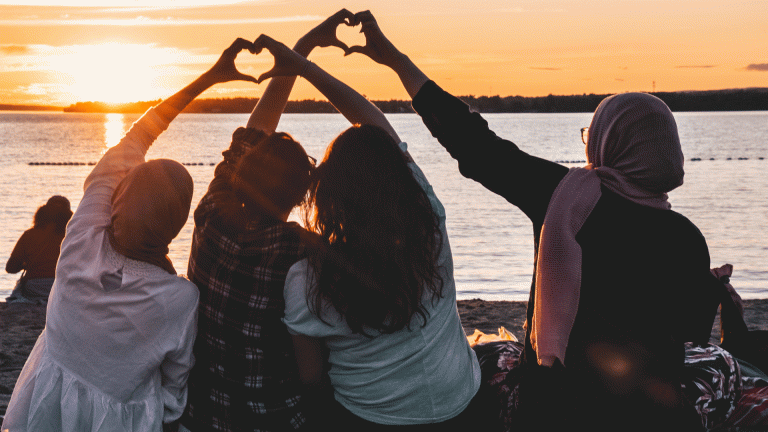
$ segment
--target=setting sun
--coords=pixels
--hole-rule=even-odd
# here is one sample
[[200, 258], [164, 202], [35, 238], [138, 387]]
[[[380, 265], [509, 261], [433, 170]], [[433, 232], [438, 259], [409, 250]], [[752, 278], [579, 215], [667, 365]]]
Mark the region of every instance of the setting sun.
[[152, 100], [166, 96], [174, 88], [166, 88], [163, 84], [169, 75], [169, 65], [189, 62], [187, 56], [177, 50], [146, 45], [109, 43], [97, 45], [85, 45], [73, 47], [64, 47], [54, 51], [50, 63], [52, 68], [66, 76], [63, 90], [71, 95], [75, 101], [101, 101], [109, 103], [118, 103], [145, 100]]

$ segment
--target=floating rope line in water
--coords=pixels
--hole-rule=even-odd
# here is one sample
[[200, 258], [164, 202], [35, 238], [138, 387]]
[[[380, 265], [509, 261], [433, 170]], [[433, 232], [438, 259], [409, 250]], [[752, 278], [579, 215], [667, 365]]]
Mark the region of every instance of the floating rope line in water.
[[[566, 164], [584, 164], [587, 162], [584, 160], [556, 160], [555, 163]], [[702, 161], [715, 161], [719, 159], [714, 158], [701, 158], [695, 157], [688, 160], [693, 162]], [[740, 157], [736, 158], [728, 157], [720, 160], [733, 161], [733, 160], [744, 161], [751, 159], [747, 157]], [[765, 160], [765, 157], [758, 157], [754, 160]]]
[[[92, 166], [96, 165], [96, 162], [29, 162], [28, 165], [33, 166]], [[208, 163], [202, 162], [183, 162], [180, 164], [187, 166], [214, 166], [217, 164], [212, 162]]]

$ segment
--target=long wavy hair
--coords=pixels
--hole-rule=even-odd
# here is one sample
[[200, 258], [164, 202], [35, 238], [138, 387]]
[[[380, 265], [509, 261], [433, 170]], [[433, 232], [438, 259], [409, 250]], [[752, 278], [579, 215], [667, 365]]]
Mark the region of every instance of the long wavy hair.
[[366, 329], [390, 333], [410, 326], [413, 316], [419, 314], [425, 324], [428, 317], [423, 302], [428, 292], [433, 300], [442, 296], [442, 279], [438, 271], [437, 258], [443, 241], [438, 219], [425, 192], [411, 173], [407, 157], [388, 133], [379, 127], [368, 125], [355, 125], [340, 134], [331, 144], [315, 173], [309, 196], [309, 209], [306, 214], [308, 228], [319, 234], [325, 245], [321, 252], [310, 257], [317, 284], [309, 293], [308, 304], [313, 312], [322, 319], [323, 304], [330, 303], [355, 333], [367, 334]]

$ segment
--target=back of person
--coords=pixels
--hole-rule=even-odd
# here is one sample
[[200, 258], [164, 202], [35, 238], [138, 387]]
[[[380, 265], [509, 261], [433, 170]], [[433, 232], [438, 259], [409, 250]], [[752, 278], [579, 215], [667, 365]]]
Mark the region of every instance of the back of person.
[[[577, 317], [572, 336], [578, 335], [582, 326], [596, 332], [601, 322], [610, 324], [620, 331], [632, 330], [657, 338], [672, 337], [681, 344], [685, 342], [706, 343], [709, 339], [712, 324], [719, 302], [716, 297], [716, 282], [709, 272], [709, 254], [704, 238], [694, 224], [677, 212], [656, 209], [631, 202], [604, 188], [600, 200], [576, 237], [583, 251], [582, 286]], [[663, 318], [649, 320], [649, 315]]]
[[[293, 266], [286, 281], [287, 303], [286, 317], [292, 319], [288, 324], [292, 332], [323, 337], [329, 352], [329, 375], [336, 399], [342, 406], [357, 416], [378, 424], [402, 425], [441, 422], [455, 417], [462, 412], [477, 391], [480, 371], [474, 353], [467, 343], [456, 308], [455, 286], [452, 276], [452, 261], [441, 261], [447, 266], [440, 271], [445, 281], [444, 296], [434, 301], [428, 297], [424, 299], [427, 321], [418, 315], [414, 316], [410, 326], [389, 334], [372, 331], [367, 335], [353, 332], [328, 304], [322, 322], [300, 305], [308, 298], [306, 288], [314, 275], [307, 267], [307, 261], [303, 261]], [[444, 248], [450, 260], [447, 237]]]
[[[264, 132], [249, 128], [240, 128], [234, 132], [231, 148], [224, 152], [224, 161], [217, 167], [214, 179], [194, 213], [195, 227], [189, 261], [188, 276], [200, 289], [198, 335], [194, 349], [196, 362], [189, 379], [189, 402], [182, 424], [190, 430], [241, 430], [245, 428], [264, 430], [283, 430], [301, 427], [308, 420], [304, 414], [297, 366], [290, 337], [281, 319], [284, 313], [283, 287], [288, 269], [305, 255], [302, 240], [304, 230], [296, 223], [271, 216], [266, 212], [247, 211], [237, 197], [232, 178], [237, 166], [247, 158], [259, 158], [256, 148], [263, 149], [262, 140], [284, 148], [286, 134], [274, 134], [275, 139], [267, 138]], [[289, 210], [298, 202], [289, 202], [285, 206]], [[300, 201], [306, 191], [296, 193]]]
[[[568, 418], [588, 425], [599, 412], [602, 419], [598, 427], [644, 430], [660, 422], [673, 430], [697, 424], [693, 411], [684, 400], [680, 387], [685, 342], [707, 343], [719, 302], [716, 297], [716, 280], [709, 274], [709, 255], [703, 236], [687, 218], [673, 211], [656, 209], [634, 203], [604, 188], [602, 196], [577, 236], [583, 254], [582, 281], [578, 310], [568, 343], [563, 384], [569, 384], [564, 390], [564, 398], [578, 394], [572, 403], [563, 403], [571, 412]], [[644, 412], [644, 418], [633, 418], [640, 412]]]
[[[480, 370], [474, 351], [470, 348], [462, 328], [456, 305], [456, 287], [453, 275], [453, 262], [446, 226], [445, 210], [420, 169], [408, 156], [405, 143], [399, 143], [409, 161], [407, 165], [418, 185], [424, 192], [437, 221], [436, 238], [442, 240], [435, 263], [441, 289], [439, 297], [425, 287], [421, 301], [425, 314], [414, 313], [408, 325], [393, 332], [384, 332], [368, 328], [355, 332], [326, 299], [317, 309], [322, 310], [320, 318], [307, 304], [313, 302], [312, 292], [317, 289], [318, 277], [305, 259], [292, 267], [286, 280], [286, 323], [291, 333], [322, 339], [329, 352], [329, 376], [336, 400], [343, 409], [337, 417], [328, 419], [334, 427], [364, 427], [435, 424], [457, 419], [468, 407], [480, 385]], [[392, 286], [381, 290], [396, 292], [404, 288]], [[358, 423], [359, 418], [371, 423]]]
[[16, 272], [20, 270], [25, 270], [25, 279], [51, 278], [54, 277], [56, 264], [59, 256], [61, 242], [64, 237], [64, 232], [58, 233], [53, 225], [48, 225], [44, 227], [34, 227], [25, 231], [19, 240], [17, 247], [18, 251], [14, 249], [14, 253], [11, 257], [6, 268], [9, 272], [12, 270]]
[[[190, 400], [188, 410], [190, 420], [183, 423], [192, 430], [194, 424], [219, 424], [222, 430], [236, 429], [243, 424], [259, 425], [267, 430], [283, 429], [298, 412], [300, 388], [292, 344], [281, 318], [284, 312], [283, 291], [285, 276], [290, 266], [300, 257], [299, 238], [300, 227], [293, 223], [278, 223], [243, 234], [233, 241], [233, 250], [228, 251], [213, 243], [218, 241], [208, 234], [209, 228], [204, 225], [196, 228], [190, 260], [189, 278], [198, 286], [201, 294], [197, 341], [195, 347], [196, 363], [189, 380]], [[278, 407], [283, 410], [270, 414], [264, 412]], [[247, 250], [247, 261], [239, 253]]]

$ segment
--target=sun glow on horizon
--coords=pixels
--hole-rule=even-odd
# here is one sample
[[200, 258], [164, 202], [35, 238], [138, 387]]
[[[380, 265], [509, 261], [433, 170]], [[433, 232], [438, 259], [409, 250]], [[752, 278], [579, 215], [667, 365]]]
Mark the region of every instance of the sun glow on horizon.
[[104, 138], [106, 148], [111, 148], [118, 144], [126, 132], [125, 127], [124, 115], [116, 113], [107, 113], [105, 119], [104, 127], [105, 131]]
[[191, 62], [189, 54], [171, 48], [161, 48], [151, 45], [107, 43], [96, 45], [84, 45], [63, 48], [54, 54], [48, 61], [50, 68], [68, 77], [65, 92], [70, 94], [76, 101], [99, 101], [109, 103], [121, 103], [151, 100], [165, 97], [172, 89], [167, 88], [168, 75], [174, 73], [170, 70], [172, 65]]

